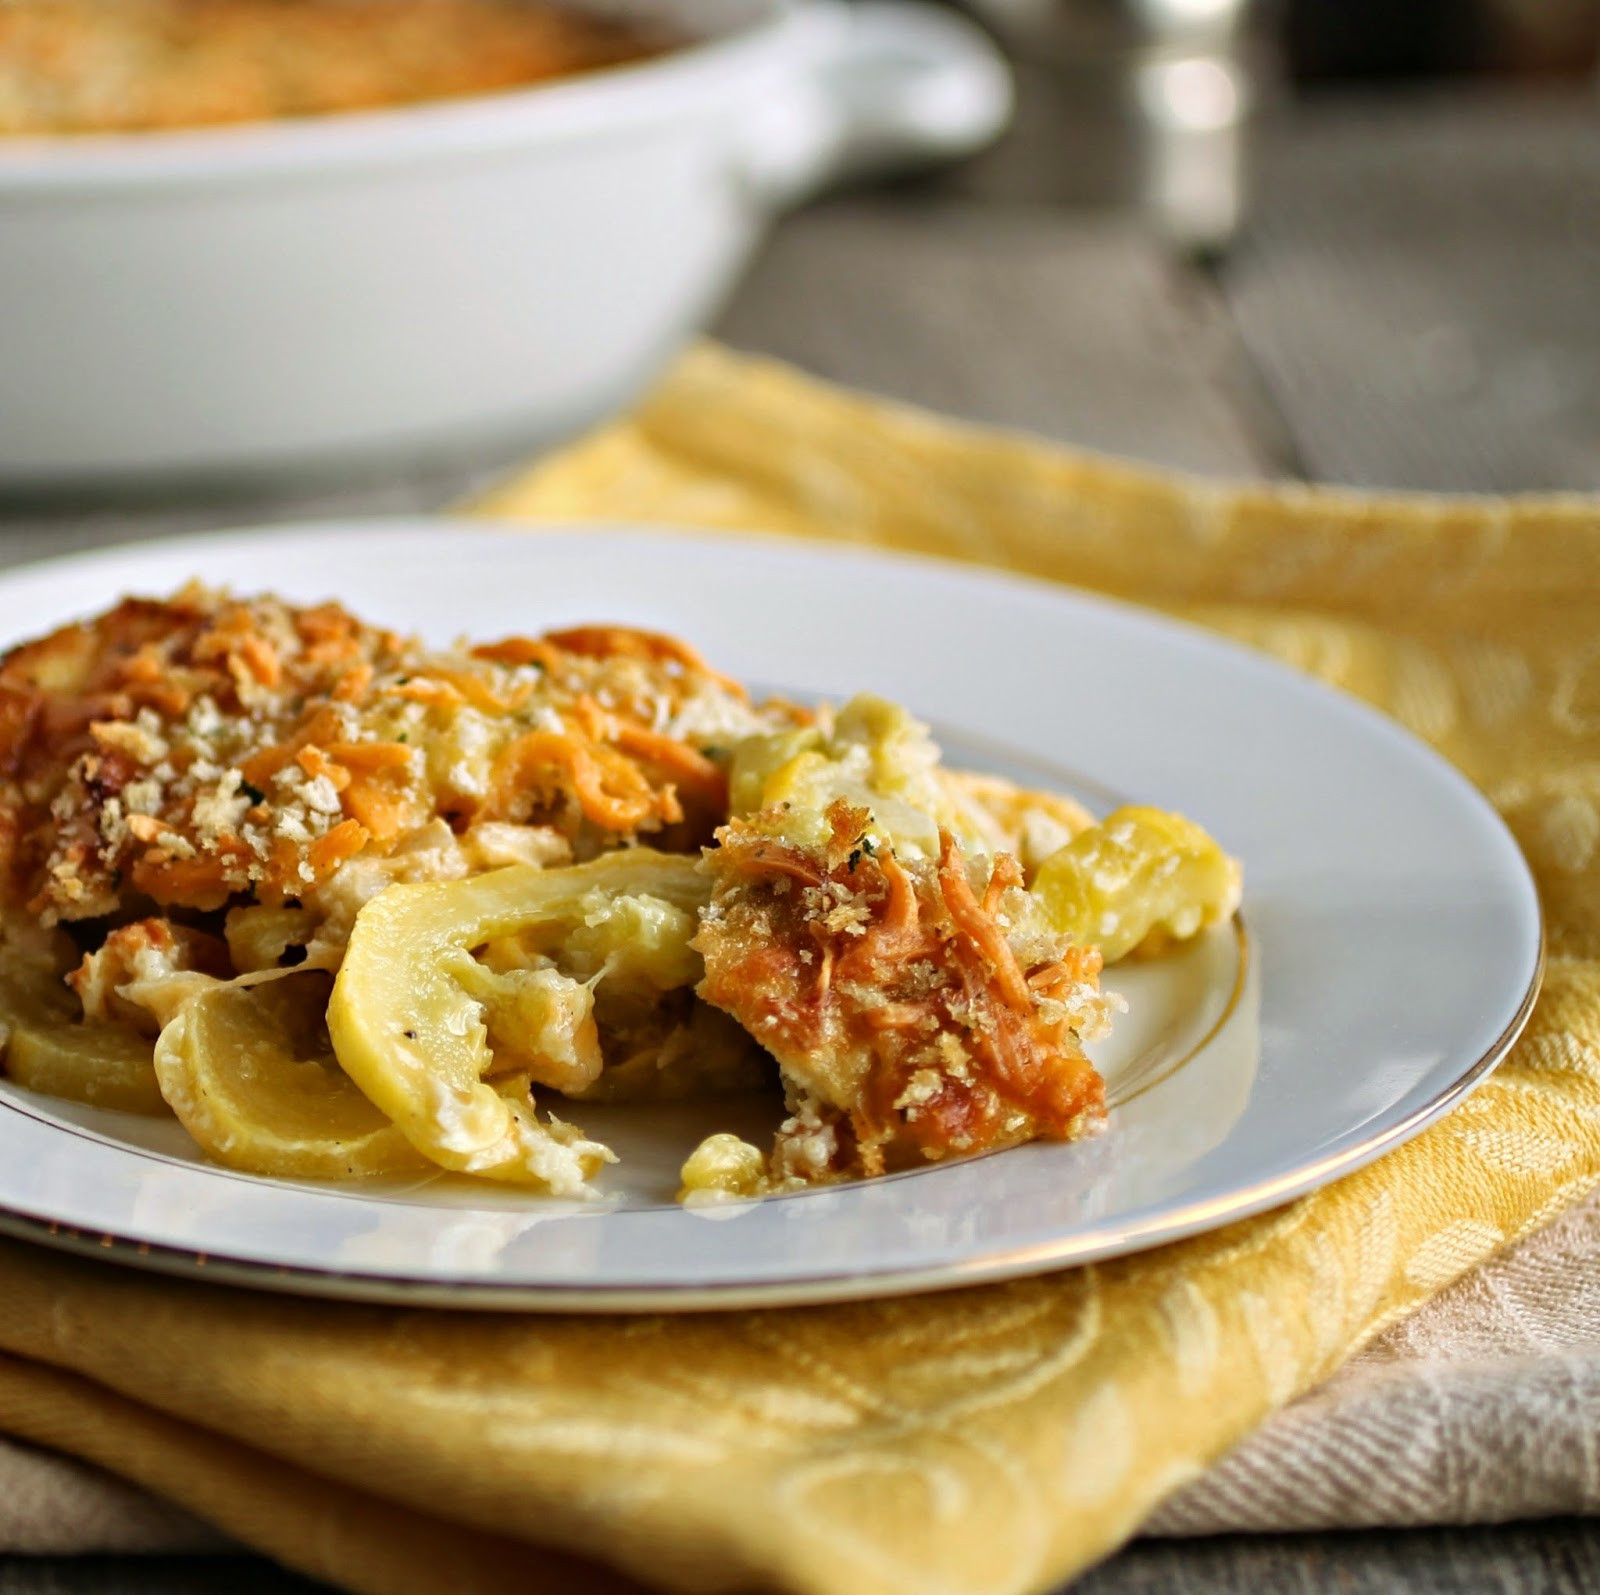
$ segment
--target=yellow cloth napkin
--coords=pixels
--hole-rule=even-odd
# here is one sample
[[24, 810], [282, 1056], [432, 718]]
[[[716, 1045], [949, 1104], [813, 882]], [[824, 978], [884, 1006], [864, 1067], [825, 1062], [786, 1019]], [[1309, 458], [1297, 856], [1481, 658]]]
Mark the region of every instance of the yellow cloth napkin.
[[10, 1244], [0, 1255], [0, 1429], [89, 1458], [154, 1488], [242, 1539], [333, 1583], [384, 1594], [606, 1588], [587, 1556], [654, 1584], [697, 1590], [775, 1588], [829, 1595], [1001, 1595], [1045, 1588], [1117, 1546], [1161, 1500], [1372, 1334], [1600, 1180], [1600, 512], [1595, 501], [1390, 500], [1311, 490], [1228, 489], [972, 431], [828, 389], [779, 368], [704, 349], [686, 358], [642, 410], [500, 490], [482, 508], [499, 516], [644, 518], [851, 539], [1013, 566], [1187, 613], [1375, 701], [1455, 759], [1499, 803], [1534, 864], [1550, 921], [1548, 984], [1524, 1039], [1498, 1073], [1446, 1121], [1379, 1163], [1279, 1212], [1146, 1255], [1021, 1283], [899, 1302], [698, 1317], [479, 1317], [306, 1302], [161, 1279]]

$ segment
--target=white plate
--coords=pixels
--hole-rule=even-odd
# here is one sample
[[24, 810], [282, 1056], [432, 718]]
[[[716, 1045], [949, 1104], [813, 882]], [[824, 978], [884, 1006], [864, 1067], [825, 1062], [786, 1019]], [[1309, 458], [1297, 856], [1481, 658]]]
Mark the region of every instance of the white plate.
[[872, 1182], [731, 1207], [685, 1212], [671, 1202], [680, 1157], [710, 1128], [761, 1129], [776, 1117], [771, 1101], [573, 1113], [623, 1154], [602, 1202], [574, 1205], [446, 1178], [380, 1187], [298, 1184], [240, 1175], [205, 1164], [174, 1125], [74, 1107], [0, 1083], [0, 1229], [135, 1264], [314, 1294], [540, 1309], [660, 1309], [825, 1301], [994, 1280], [1148, 1247], [1272, 1206], [1373, 1159], [1445, 1112], [1503, 1056], [1528, 1015], [1539, 981], [1542, 941], [1538, 898], [1515, 844], [1487, 803], [1439, 758], [1367, 708], [1241, 649], [1133, 609], [966, 567], [774, 542], [618, 528], [530, 533], [387, 521], [221, 536], [72, 559], [0, 579], [0, 637], [15, 639], [134, 591], [163, 594], [191, 576], [307, 600], [338, 596], [362, 615], [445, 641], [601, 619], [671, 629], [696, 643], [721, 668], [758, 683], [836, 698], [867, 688], [901, 700], [935, 724], [954, 759], [1055, 782], [1101, 807], [1123, 794], [1181, 810], [1204, 823], [1245, 862], [1244, 930], [1221, 929], [1175, 959], [1110, 975], [1133, 1009], [1099, 1056], [1114, 1107], [1106, 1134], [1078, 1145], [1039, 1145]]

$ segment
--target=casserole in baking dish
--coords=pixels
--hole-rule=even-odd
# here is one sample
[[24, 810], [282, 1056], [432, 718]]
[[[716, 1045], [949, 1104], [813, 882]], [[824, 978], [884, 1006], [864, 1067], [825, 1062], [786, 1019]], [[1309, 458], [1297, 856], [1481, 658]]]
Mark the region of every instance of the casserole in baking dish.
[[627, 10], [634, 24], [688, 41], [647, 59], [520, 89], [328, 115], [157, 131], [0, 138], [0, 486], [46, 489], [140, 478], [255, 477], [516, 447], [568, 433], [627, 401], [713, 312], [776, 209], [843, 171], [957, 154], [987, 141], [1006, 120], [1010, 80], [987, 39], [959, 17], [895, 0], [845, 7], [809, 0], [639, 0]]

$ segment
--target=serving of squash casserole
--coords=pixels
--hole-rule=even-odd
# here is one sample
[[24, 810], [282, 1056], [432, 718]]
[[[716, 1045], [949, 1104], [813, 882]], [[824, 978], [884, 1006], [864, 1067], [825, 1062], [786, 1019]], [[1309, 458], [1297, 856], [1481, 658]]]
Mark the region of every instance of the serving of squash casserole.
[[164, 600], [136, 599], [11, 651], [0, 663], [0, 1014], [4, 1074], [21, 1087], [119, 1110], [172, 1113], [216, 1162], [260, 1174], [334, 1180], [438, 1168], [566, 1196], [583, 1194], [613, 1153], [579, 1129], [585, 1104], [783, 1090], [786, 1115], [769, 1148], [715, 1134], [687, 1159], [682, 1193], [693, 1201], [794, 1190], [1097, 1129], [1104, 1117], [1104, 1084], [1084, 1053], [1120, 1006], [1099, 984], [1103, 963], [1158, 952], [1230, 917], [1239, 902], [1239, 868], [1190, 820], [1152, 808], [1124, 807], [1096, 821], [1073, 800], [946, 768], [927, 729], [895, 704], [864, 694], [836, 708], [757, 700], [675, 638], [605, 624], [433, 650], [325, 604], [307, 607], [190, 587]]

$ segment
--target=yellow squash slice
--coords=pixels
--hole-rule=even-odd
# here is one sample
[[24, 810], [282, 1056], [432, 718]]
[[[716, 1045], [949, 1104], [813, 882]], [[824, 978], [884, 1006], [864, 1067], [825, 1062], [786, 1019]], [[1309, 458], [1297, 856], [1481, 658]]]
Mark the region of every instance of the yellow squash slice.
[[539, 1121], [526, 1097], [505, 1094], [485, 1078], [494, 1064], [485, 1009], [488, 970], [471, 960], [472, 949], [547, 929], [569, 935], [604, 913], [604, 903], [623, 896], [653, 899], [690, 912], [709, 899], [710, 888], [695, 859], [638, 848], [607, 854], [577, 867], [551, 869], [517, 865], [468, 879], [390, 886], [359, 912], [327, 1013], [339, 1064], [421, 1152], [443, 1167], [573, 1196], [611, 1153], [560, 1120]]
[[1119, 809], [1051, 854], [1039, 867], [1031, 889], [1043, 906], [1054, 929], [1078, 944], [1098, 947], [1108, 965], [1135, 951], [1154, 952], [1232, 917], [1240, 898], [1240, 867], [1200, 827], [1178, 814], [1147, 807], [1128, 806]]
[[222, 983], [189, 999], [163, 1030], [156, 1044], [155, 1071], [167, 1100], [195, 1141], [217, 1162], [254, 1173], [301, 1178], [339, 1179], [427, 1169], [430, 1165], [337, 1066], [323, 1022], [331, 978], [320, 972], [306, 972], [259, 984]]
[[152, 1041], [127, 1025], [85, 1024], [77, 997], [65, 982], [65, 975], [77, 961], [77, 951], [65, 934], [10, 916], [0, 929], [0, 1073], [30, 1090], [99, 1107], [152, 1115], [169, 1111], [161, 1095], [152, 1062]]
[[153, 1041], [127, 1025], [84, 1024], [76, 998], [59, 978], [43, 969], [11, 968], [0, 982], [0, 1027], [6, 1035], [1, 1073], [27, 1089], [99, 1107], [150, 1115], [168, 1113], [152, 1061]]

